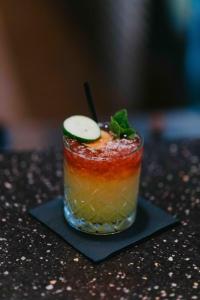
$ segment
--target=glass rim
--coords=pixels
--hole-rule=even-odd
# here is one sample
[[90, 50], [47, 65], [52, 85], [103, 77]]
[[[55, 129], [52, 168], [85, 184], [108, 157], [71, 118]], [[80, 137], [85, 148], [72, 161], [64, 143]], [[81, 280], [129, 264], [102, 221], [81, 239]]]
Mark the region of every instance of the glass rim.
[[[72, 150], [70, 147], [69, 142], [68, 144], [67, 139], [70, 140], [68, 139], [72, 140], [72, 138], [69, 138], [63, 134], [63, 144], [66, 149], [72, 153], [77, 155], [78, 156], [83, 158], [89, 160], [101, 161], [112, 160], [112, 157], [92, 157], [88, 157], [85, 155], [84, 155]], [[140, 137], [140, 141], [141, 141], [139, 145], [133, 150], [130, 153], [122, 155], [118, 158], [121, 159], [126, 158], [136, 153], [142, 149], [144, 145], [144, 140], [143, 136], [136, 131], [137, 135]], [[87, 144], [87, 143], [80, 142], [80, 143]]]

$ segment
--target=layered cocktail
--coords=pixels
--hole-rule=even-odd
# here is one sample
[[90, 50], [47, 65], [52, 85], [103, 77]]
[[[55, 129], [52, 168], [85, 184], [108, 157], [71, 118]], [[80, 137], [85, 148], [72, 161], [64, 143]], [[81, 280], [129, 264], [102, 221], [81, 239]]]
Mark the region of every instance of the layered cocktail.
[[143, 145], [141, 137], [136, 133], [129, 139], [125, 134], [122, 136], [118, 136], [110, 130], [110, 126], [106, 125], [100, 125], [100, 135], [98, 139], [88, 141], [81, 140], [65, 134], [64, 139], [64, 190], [65, 194], [64, 207], [65, 218], [71, 226], [82, 231], [94, 234], [109, 234], [122, 231], [131, 226], [135, 219], [136, 213], [139, 182]]

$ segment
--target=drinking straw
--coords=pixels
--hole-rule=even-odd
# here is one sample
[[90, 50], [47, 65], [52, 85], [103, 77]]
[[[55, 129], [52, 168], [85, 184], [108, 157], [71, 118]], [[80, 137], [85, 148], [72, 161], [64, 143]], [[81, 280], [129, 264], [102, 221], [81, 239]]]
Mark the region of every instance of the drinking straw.
[[85, 95], [87, 100], [88, 106], [89, 108], [93, 119], [98, 123], [98, 120], [95, 107], [92, 95], [91, 90], [89, 83], [90, 82], [86, 82], [84, 83], [84, 87]]

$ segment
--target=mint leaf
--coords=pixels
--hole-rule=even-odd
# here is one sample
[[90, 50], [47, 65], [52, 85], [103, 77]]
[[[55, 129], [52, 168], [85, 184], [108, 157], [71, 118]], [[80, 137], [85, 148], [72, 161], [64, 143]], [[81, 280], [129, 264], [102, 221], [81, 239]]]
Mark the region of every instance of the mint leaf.
[[120, 126], [120, 127], [125, 128], [129, 128], [130, 126], [128, 120], [128, 114], [126, 109], [123, 109], [115, 113], [115, 115], [113, 117], [118, 123]]
[[136, 132], [133, 128], [127, 128], [123, 130], [122, 134], [124, 134], [128, 136], [129, 137], [134, 134], [135, 136]]
[[111, 122], [110, 120], [109, 128], [113, 133], [117, 135], [117, 137], [120, 137], [120, 133], [121, 131], [120, 126], [116, 120], [112, 117], [111, 118]]
[[112, 116], [110, 121], [109, 128], [117, 137], [121, 137], [125, 136], [128, 138], [134, 138], [134, 137], [136, 133], [135, 129], [131, 127], [128, 120], [128, 116], [127, 111], [126, 109], [122, 109], [114, 114], [114, 116]]

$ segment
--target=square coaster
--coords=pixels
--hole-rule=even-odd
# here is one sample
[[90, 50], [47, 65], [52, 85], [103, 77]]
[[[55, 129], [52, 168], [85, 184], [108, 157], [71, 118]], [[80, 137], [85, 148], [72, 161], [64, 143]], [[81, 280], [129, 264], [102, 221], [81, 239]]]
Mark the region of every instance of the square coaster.
[[55, 198], [55, 199], [30, 210], [30, 214], [48, 227], [61, 237], [72, 246], [94, 262], [98, 262], [110, 256], [116, 252], [126, 247], [132, 246], [149, 237], [153, 234], [178, 222], [179, 221], [158, 207], [140, 197], [138, 203], [138, 208], [135, 223], [128, 229], [123, 232], [112, 235], [103, 236], [91, 235], [75, 230], [68, 225], [64, 217], [63, 210], [63, 197]]

